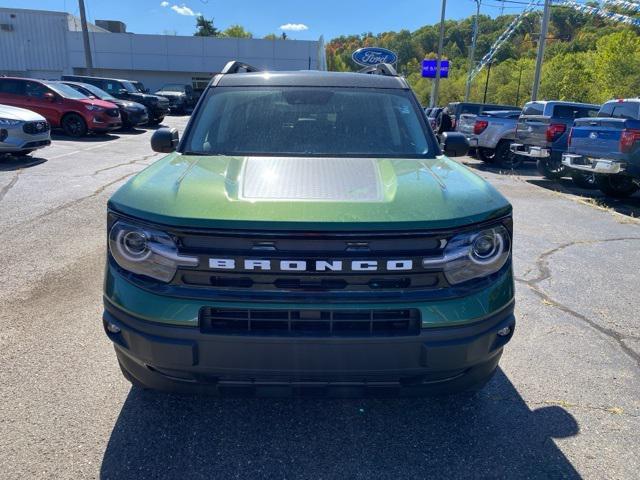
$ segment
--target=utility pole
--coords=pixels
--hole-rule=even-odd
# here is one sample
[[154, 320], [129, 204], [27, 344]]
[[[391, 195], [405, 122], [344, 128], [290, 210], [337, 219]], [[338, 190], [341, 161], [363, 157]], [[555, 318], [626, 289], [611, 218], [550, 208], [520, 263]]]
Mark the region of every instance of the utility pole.
[[441, 16], [438, 49], [436, 65], [436, 74], [433, 86], [431, 98], [431, 107], [437, 106], [439, 90], [440, 72], [444, 38], [444, 26], [446, 6], [446, 0], [442, 0]]
[[534, 102], [537, 98], [541, 76], [541, 72], [544, 54], [547, 33], [551, 7], [551, 0], [545, 0], [538, 47], [532, 92], [531, 99]]
[[84, 0], [79, 0], [79, 6], [84, 47], [85, 58], [87, 73], [91, 75], [91, 70], [93, 69], [93, 65], [87, 24]]
[[479, 16], [480, 12], [481, 0], [475, 0], [476, 4], [476, 13], [474, 23], [472, 39], [472, 43], [470, 48], [469, 57], [469, 67], [468, 76], [466, 84], [464, 101], [466, 102], [469, 100], [471, 84], [471, 75], [474, 68], [474, 64], [475, 52], [479, 30]]
[[487, 75], [485, 85], [483, 100], [483, 103], [486, 104], [487, 93], [490, 75], [491, 69], [493, 62], [489, 62], [488, 65]]

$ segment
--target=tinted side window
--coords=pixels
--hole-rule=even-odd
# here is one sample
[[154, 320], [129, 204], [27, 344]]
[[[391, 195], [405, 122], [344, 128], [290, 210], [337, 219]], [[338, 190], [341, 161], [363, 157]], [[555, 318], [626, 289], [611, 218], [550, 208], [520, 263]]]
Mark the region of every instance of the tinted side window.
[[25, 94], [30, 97], [37, 98], [42, 98], [45, 92], [49, 91], [46, 87], [41, 84], [33, 82], [26, 82], [25, 89]]
[[479, 114], [481, 109], [482, 108], [478, 105], [462, 105], [460, 109], [460, 110], [459, 114], [463, 114], [467, 113], [474, 114]]
[[119, 83], [114, 81], [108, 80], [104, 80], [102, 86], [98, 85], [101, 88], [109, 93], [113, 95], [119, 93], [119, 90], [123, 88]]
[[20, 80], [0, 79], [0, 93], [12, 94], [16, 95], [20, 95], [24, 94], [24, 86], [25, 82]]
[[595, 116], [597, 114], [597, 110], [591, 109], [586, 107], [582, 107], [567, 105], [555, 105], [552, 116], [557, 118], [568, 119], [591, 117]]
[[544, 104], [542, 103], [531, 102], [526, 104], [525, 105], [523, 109], [522, 114], [523, 115], [543, 115], [544, 113]]
[[615, 118], [638, 119], [638, 103], [634, 102], [625, 102], [623, 103], [619, 103], [614, 105], [613, 110], [611, 116]]

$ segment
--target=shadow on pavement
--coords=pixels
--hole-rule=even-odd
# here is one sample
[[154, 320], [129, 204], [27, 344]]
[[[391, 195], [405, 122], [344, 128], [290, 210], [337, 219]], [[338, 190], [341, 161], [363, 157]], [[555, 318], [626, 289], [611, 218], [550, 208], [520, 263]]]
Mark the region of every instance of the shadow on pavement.
[[523, 177], [529, 177], [540, 176], [534, 164], [526, 162], [517, 168], [515, 169], [505, 169], [495, 165], [477, 160], [473, 160], [471, 161], [461, 161], [466, 166], [481, 171], [504, 175], [515, 175]]
[[26, 156], [15, 156], [9, 155], [7, 156], [0, 156], [0, 171], [12, 171], [19, 170], [36, 166], [45, 163], [47, 159], [38, 157]]
[[444, 397], [417, 399], [309, 400], [301, 399], [222, 399], [159, 394], [132, 388], [112, 432], [101, 466], [101, 477], [105, 479], [162, 478], [339, 478], [581, 478], [570, 462], [556, 446], [553, 439], [576, 435], [580, 429], [572, 415], [559, 406], [545, 406], [531, 411], [502, 371], [498, 373], [482, 392], [472, 398]]
[[122, 129], [117, 131], [118, 136], [119, 135], [138, 135], [146, 133], [146, 132], [145, 128], [149, 128], [147, 127], [132, 127], [130, 128]]
[[120, 137], [111, 133], [103, 134], [94, 134], [86, 135], [82, 137], [72, 137], [65, 135], [62, 133], [57, 132], [57, 133], [52, 134], [51, 139], [54, 141], [66, 141], [88, 143], [100, 142], [117, 140]]
[[613, 210], [621, 214], [636, 217], [640, 217], [640, 191], [630, 197], [623, 199], [618, 199], [605, 196], [599, 189], [583, 189], [576, 186], [570, 178], [564, 178], [559, 181], [550, 180], [543, 178], [526, 180], [528, 183], [549, 190], [578, 196], [599, 206]]

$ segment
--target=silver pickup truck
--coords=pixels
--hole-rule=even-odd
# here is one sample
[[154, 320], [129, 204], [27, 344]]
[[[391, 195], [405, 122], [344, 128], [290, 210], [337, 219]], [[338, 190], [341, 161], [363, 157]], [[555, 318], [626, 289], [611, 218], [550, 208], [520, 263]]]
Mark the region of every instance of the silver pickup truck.
[[510, 151], [510, 146], [514, 139], [520, 110], [509, 110], [507, 111], [488, 111], [480, 115], [470, 114], [462, 114], [458, 123], [457, 130], [465, 135], [471, 147], [476, 148], [478, 157], [485, 162], [494, 163], [503, 168], [515, 168], [522, 162]]

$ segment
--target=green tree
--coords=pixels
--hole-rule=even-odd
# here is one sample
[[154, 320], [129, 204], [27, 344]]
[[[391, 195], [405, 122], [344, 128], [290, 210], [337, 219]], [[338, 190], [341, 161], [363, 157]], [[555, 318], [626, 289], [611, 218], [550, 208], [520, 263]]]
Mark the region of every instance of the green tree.
[[636, 33], [629, 30], [624, 30], [600, 38], [597, 42], [596, 50], [593, 60], [594, 78], [597, 84], [595, 95], [600, 102], [611, 98], [637, 96], [640, 89], [640, 39]]
[[235, 24], [229, 27], [222, 32], [221, 36], [225, 37], [234, 38], [253, 38], [252, 33], [247, 31], [241, 25]]
[[275, 33], [271, 33], [264, 36], [263, 39], [270, 40], [275, 40], [279, 38]]
[[216, 37], [220, 36], [220, 32], [214, 25], [214, 19], [208, 20], [204, 18], [205, 17], [201, 15], [196, 18], [196, 27], [197, 29], [193, 36]]

